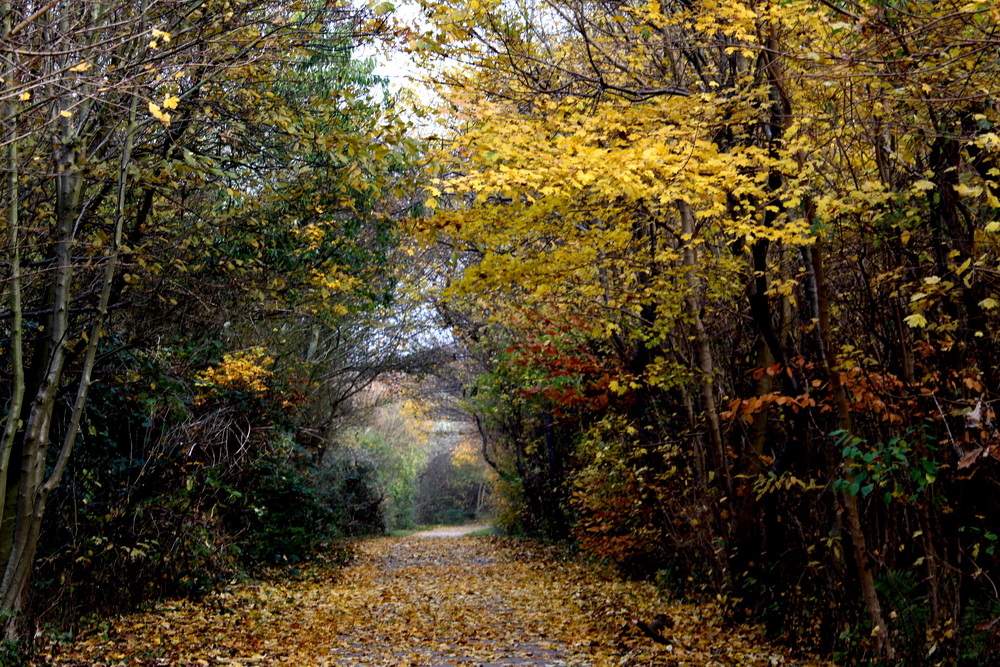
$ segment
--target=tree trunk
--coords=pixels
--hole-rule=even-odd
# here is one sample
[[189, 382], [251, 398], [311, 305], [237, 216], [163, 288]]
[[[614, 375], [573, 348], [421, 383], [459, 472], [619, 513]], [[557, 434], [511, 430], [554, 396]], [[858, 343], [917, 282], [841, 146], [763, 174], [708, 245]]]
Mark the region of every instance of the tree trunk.
[[[764, 403], [759, 410], [752, 415], [748, 436], [750, 448], [746, 471], [750, 477], [754, 477], [763, 471], [762, 458], [764, 450], [770, 411], [770, 403]], [[770, 349], [762, 337], [758, 337], [756, 345], [756, 364], [759, 368], [766, 369], [773, 365], [775, 361]], [[757, 382], [754, 395], [759, 398], [771, 392], [773, 388], [773, 375], [764, 371]]]
[[[7, 244], [6, 253], [10, 267], [9, 288], [7, 303], [11, 313], [10, 336], [10, 357], [12, 380], [11, 393], [0, 448], [0, 503], [0, 553], [7, 554], [12, 544], [13, 528], [12, 511], [15, 507], [17, 480], [10, 475], [10, 462], [16, 438], [20, 430], [25, 386], [23, 347], [23, 316], [21, 288], [21, 258], [19, 221], [19, 175], [20, 171], [17, 136], [17, 115], [16, 102], [9, 100], [4, 105], [3, 115], [5, 126], [7, 181], [4, 195], [7, 208]], [[12, 31], [11, 2], [4, 2], [0, 8], [3, 12], [3, 35], [6, 40]], [[12, 52], [4, 66], [3, 80], [13, 82], [15, 78], [15, 56]]]
[[63, 118], [62, 145], [56, 148], [55, 157], [57, 177], [54, 274], [51, 307], [52, 313], [48, 330], [48, 353], [43, 360], [43, 376], [30, 408], [22, 442], [20, 482], [12, 547], [0, 587], [0, 608], [7, 614], [7, 635], [13, 636], [15, 619], [23, 604], [23, 596], [34, 555], [44, 501], [40, 494], [45, 479], [45, 467], [53, 413], [65, 363], [69, 332], [69, 314], [73, 269], [72, 251], [75, 222], [79, 203], [81, 182], [77, 169], [77, 154], [73, 146], [74, 138], [69, 118]]
[[680, 201], [678, 207], [680, 213], [682, 237], [684, 238], [684, 264], [687, 287], [685, 301], [694, 329], [695, 352], [699, 373], [699, 386], [714, 465], [723, 481], [723, 487], [728, 494], [732, 488], [732, 480], [724, 446], [715, 395], [715, 373], [710, 341], [707, 331], [701, 318], [700, 287], [696, 273], [697, 261], [697, 252], [693, 242], [694, 232], [694, 214], [688, 202]]
[[[862, 597], [873, 627], [872, 633], [875, 639], [876, 651], [885, 664], [893, 664], [895, 655], [876, 588], [861, 518], [858, 496], [847, 490], [842, 495], [846, 523], [853, 547], [854, 561], [862, 591]], [[816, 287], [823, 351], [822, 358], [829, 381], [830, 391], [836, 407], [838, 430], [849, 437], [852, 431], [852, 420], [846, 395], [839, 373], [835, 370], [836, 354], [833, 348], [830, 327], [829, 307], [823, 262], [823, 243], [820, 237], [812, 247], [811, 254]], [[853, 482], [853, 462], [849, 457], [842, 460], [841, 467], [848, 483]]]
[[[80, 137], [76, 134], [70, 96], [58, 95], [58, 101], [60, 135], [53, 150], [53, 160], [55, 171], [55, 206], [53, 282], [49, 304], [51, 313], [47, 328], [47, 346], [39, 357], [41, 378], [30, 407], [21, 441], [20, 474], [10, 550], [7, 554], [3, 577], [0, 581], [0, 609], [3, 613], [5, 636], [15, 638], [19, 613], [23, 607], [25, 593], [36, 549], [46, 494], [44, 490], [47, 454], [56, 399], [62, 382], [69, 336], [69, 311], [72, 290], [73, 268], [72, 251], [82, 192]], [[69, 32], [69, 16], [63, 12], [58, 28], [59, 35]], [[51, 64], [57, 74], [65, 63], [58, 59]]]

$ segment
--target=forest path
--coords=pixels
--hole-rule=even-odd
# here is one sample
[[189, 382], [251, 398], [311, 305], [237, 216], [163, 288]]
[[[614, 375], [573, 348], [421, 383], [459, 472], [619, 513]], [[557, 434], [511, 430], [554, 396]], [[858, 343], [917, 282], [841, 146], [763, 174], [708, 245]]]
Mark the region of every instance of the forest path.
[[471, 524], [473, 525], [449, 526], [444, 526], [428, 530], [415, 532], [410, 536], [415, 538], [427, 537], [431, 538], [442, 537], [463, 537], [475, 533], [480, 533], [490, 529], [489, 524]]
[[[282, 665], [335, 667], [362, 666], [604, 667], [632, 665], [785, 665], [800, 664], [769, 648], [752, 630], [725, 628], [715, 622], [712, 605], [655, 604], [655, 596], [649, 586], [608, 576], [536, 543], [489, 536], [448, 536], [438, 532], [357, 541], [357, 557], [348, 567], [314, 565], [294, 580], [237, 586], [202, 602], [176, 601], [162, 603], [155, 610], [119, 618], [102, 631], [51, 653], [46, 665], [181, 665], [216, 666]], [[665, 634], [671, 645], [656, 644], [637, 632], [628, 619], [649, 616], [665, 611], [675, 622]]]

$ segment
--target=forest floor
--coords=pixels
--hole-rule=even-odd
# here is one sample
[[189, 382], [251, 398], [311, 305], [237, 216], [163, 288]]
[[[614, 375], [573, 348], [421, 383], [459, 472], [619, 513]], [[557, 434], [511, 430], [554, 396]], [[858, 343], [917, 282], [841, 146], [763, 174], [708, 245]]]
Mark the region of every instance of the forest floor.
[[[482, 666], [565, 667], [756, 665], [814, 665], [767, 644], [753, 628], [724, 625], [714, 605], [661, 602], [647, 583], [625, 581], [533, 542], [482, 535], [466, 536], [480, 526], [462, 530], [448, 529], [397, 537], [358, 540], [355, 559], [346, 567], [316, 562], [292, 579], [235, 586], [201, 601], [166, 601], [149, 611], [121, 617], [67, 645], [54, 646], [35, 664], [71, 666], [94, 665], [175, 665], [240, 667], [254, 665], [439, 667], [449, 665]], [[650, 619], [657, 613], [666, 613], [674, 623], [662, 633], [668, 644], [655, 643], [634, 627], [633, 619]]]

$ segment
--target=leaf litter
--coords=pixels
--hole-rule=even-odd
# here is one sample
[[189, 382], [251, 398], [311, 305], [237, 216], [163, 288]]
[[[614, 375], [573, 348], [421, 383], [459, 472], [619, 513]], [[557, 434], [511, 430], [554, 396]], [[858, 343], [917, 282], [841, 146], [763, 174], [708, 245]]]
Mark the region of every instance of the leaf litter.
[[[626, 580], [537, 542], [490, 536], [444, 536], [431, 539], [423, 536], [371, 538], [356, 542], [357, 557], [346, 567], [318, 560], [292, 579], [236, 585], [200, 601], [167, 600], [150, 611], [122, 616], [68, 645], [53, 644], [36, 664], [69, 667], [88, 665], [212, 667], [216, 666], [287, 665], [325, 667], [382, 666], [391, 667], [464, 665], [470, 667], [575, 667], [781, 665], [806, 667], [823, 663], [797, 658], [767, 643], [753, 627], [726, 625], [716, 604], [667, 602], [659, 598], [650, 583]], [[672, 622], [663, 631], [664, 644], [654, 642], [636, 628], [635, 619], [649, 619], [664, 613]]]

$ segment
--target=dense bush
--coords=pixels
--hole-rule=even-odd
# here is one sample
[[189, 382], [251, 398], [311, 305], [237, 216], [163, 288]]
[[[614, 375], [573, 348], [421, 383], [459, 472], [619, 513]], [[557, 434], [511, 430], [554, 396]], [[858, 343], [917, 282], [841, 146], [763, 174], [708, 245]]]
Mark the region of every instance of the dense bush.
[[[381, 531], [378, 502], [370, 504], [366, 514], [356, 509], [379, 494], [371, 479], [361, 471], [332, 466], [318, 468], [313, 455], [295, 443], [288, 403], [265, 384], [252, 388], [245, 380], [266, 377], [263, 361], [229, 355], [208, 368], [244, 372], [244, 380], [206, 384], [184, 375], [193, 353], [180, 347], [160, 350], [157, 356], [136, 355], [126, 359], [118, 374], [92, 393], [81, 447], [64, 486], [54, 495], [41, 543], [34, 608], [28, 611], [40, 622], [71, 627], [82, 614], [117, 612], [158, 596], [201, 595], [242, 574], [256, 572], [267, 566], [301, 562], [324, 542], [340, 536]], [[282, 383], [267, 375], [267, 381], [278, 387]]]

